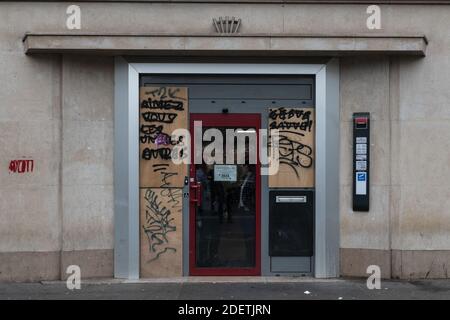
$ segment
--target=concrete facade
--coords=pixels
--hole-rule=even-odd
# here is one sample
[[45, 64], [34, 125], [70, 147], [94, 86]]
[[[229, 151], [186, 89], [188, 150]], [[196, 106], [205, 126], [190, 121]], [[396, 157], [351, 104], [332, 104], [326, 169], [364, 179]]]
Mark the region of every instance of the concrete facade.
[[[114, 224], [113, 166], [114, 54], [78, 53], [73, 51], [26, 55], [23, 40], [25, 34], [169, 34], [174, 35], [215, 34], [211, 19], [220, 16], [235, 16], [242, 19], [241, 34], [280, 35], [300, 34], [347, 37], [364, 34], [370, 36], [426, 36], [426, 56], [389, 55], [383, 52], [340, 55], [340, 185], [340, 263], [342, 276], [365, 276], [367, 265], [379, 265], [385, 278], [448, 278], [450, 263], [450, 33], [450, 5], [381, 5], [382, 30], [367, 30], [365, 4], [242, 3], [221, 4], [212, 3], [81, 3], [81, 30], [67, 30], [66, 25], [68, 2], [38, 3], [0, 2], [0, 188], [0, 281], [39, 281], [65, 278], [65, 267], [71, 264], [81, 265], [84, 277], [113, 277]], [[368, 213], [353, 212], [351, 208], [352, 147], [351, 126], [352, 112], [371, 111], [371, 209]], [[8, 170], [11, 160], [33, 159], [33, 172], [19, 173]], [[233, 43], [233, 50], [248, 50], [247, 56], [255, 55], [255, 45], [243, 39]], [[301, 51], [293, 59], [300, 63], [305, 60]], [[208, 42], [196, 43], [196, 47], [208, 49]], [[171, 49], [168, 55], [177, 56], [177, 49]], [[286, 41], [280, 51], [291, 49]], [[276, 61], [283, 62], [282, 54]], [[139, 52], [151, 56], [151, 52]]]

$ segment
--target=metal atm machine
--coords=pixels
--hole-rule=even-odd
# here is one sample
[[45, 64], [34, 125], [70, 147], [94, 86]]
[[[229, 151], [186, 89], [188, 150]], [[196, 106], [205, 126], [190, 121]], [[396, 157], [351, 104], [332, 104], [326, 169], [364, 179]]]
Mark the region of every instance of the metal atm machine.
[[273, 190], [269, 192], [269, 201], [270, 205], [269, 214], [269, 255], [271, 258], [271, 272], [288, 273], [312, 273], [313, 269], [312, 266], [314, 251], [314, 190]]

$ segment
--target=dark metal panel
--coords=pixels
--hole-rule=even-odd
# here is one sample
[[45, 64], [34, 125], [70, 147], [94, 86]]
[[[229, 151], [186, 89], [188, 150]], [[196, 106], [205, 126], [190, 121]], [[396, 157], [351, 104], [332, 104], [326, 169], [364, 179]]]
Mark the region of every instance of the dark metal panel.
[[288, 273], [312, 273], [312, 261], [311, 257], [271, 257], [271, 272]]
[[263, 85], [265, 84], [237, 85], [220, 84], [216, 85], [212, 84], [206, 85], [196, 84], [198, 85], [190, 85], [189, 90], [189, 95], [190, 99], [226, 99], [243, 100], [250, 99], [254, 100], [258, 99], [295, 100], [312, 100], [312, 85], [277, 85], [271, 84]]
[[140, 79], [141, 81], [141, 85], [158, 83], [165, 84], [248, 84], [313, 84], [315, 78], [310, 76], [292, 75], [242, 75], [224, 74], [220, 75], [200, 74], [194, 74], [190, 75], [186, 74], [143, 74]]
[[314, 79], [310, 77], [288, 76], [261, 76], [257, 75], [243, 76], [238, 77], [234, 75], [211, 76], [203, 75], [193, 75], [189, 76], [183, 75], [174, 75], [170, 77], [162, 75], [145, 75], [141, 77], [141, 85], [168, 85], [187, 86], [189, 91], [189, 99], [238, 99], [243, 100], [248, 99], [299, 100], [313, 100], [314, 84]]
[[314, 192], [311, 190], [271, 190], [269, 193], [269, 256], [306, 256], [308, 257], [313, 256], [314, 246]]
[[292, 107], [313, 108], [311, 100], [252, 100], [254, 99], [244, 100], [218, 99], [219, 100], [194, 99], [190, 99], [189, 102], [190, 113], [219, 113], [226, 109], [228, 110], [228, 113], [261, 113], [263, 124], [263, 128], [267, 128], [266, 124], [270, 108], [283, 107], [289, 106]]
[[353, 194], [353, 211], [369, 211], [370, 185], [370, 113], [367, 112], [353, 113]]

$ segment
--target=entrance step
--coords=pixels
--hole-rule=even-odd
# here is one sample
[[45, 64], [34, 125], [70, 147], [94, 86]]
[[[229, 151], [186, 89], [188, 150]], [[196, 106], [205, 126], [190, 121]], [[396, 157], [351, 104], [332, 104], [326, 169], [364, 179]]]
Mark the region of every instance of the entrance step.
[[[286, 276], [282, 277], [278, 276], [207, 276], [193, 276], [191, 277], [154, 278], [138, 279], [137, 280], [105, 278], [101, 279], [90, 279], [82, 280], [82, 284], [116, 284], [125, 283], [123, 284], [132, 283], [281, 283], [304, 282], [342, 282], [346, 280], [336, 278], [324, 279], [309, 277], [290, 277]], [[58, 283], [65, 284], [65, 281], [42, 281], [41, 284], [56, 284]]]

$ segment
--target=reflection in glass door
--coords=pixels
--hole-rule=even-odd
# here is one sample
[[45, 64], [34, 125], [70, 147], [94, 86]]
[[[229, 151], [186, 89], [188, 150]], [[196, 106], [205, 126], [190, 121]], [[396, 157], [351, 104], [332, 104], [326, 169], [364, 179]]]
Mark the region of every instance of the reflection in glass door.
[[[202, 137], [208, 134], [208, 129], [213, 129], [213, 134], [223, 136], [222, 141], [213, 139], [215, 147], [221, 145], [223, 152], [218, 148], [211, 152], [211, 141], [203, 141], [201, 146], [193, 146], [193, 155], [196, 149], [203, 155], [201, 163], [192, 164], [190, 171], [190, 275], [258, 275], [260, 270], [260, 168], [257, 159], [257, 147], [258, 131], [260, 127], [260, 116], [256, 114], [191, 114], [191, 132], [193, 137], [193, 121], [202, 121]], [[233, 148], [232, 156], [226, 154], [228, 148]], [[237, 146], [238, 141], [245, 141], [239, 150]]]

